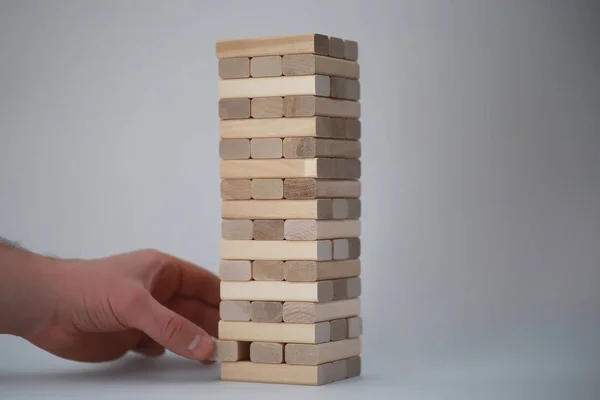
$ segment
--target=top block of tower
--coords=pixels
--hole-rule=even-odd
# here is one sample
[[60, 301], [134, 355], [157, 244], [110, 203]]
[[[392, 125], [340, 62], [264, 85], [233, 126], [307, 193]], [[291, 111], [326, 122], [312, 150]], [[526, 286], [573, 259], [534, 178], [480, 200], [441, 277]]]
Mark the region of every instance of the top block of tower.
[[297, 35], [277, 36], [270, 36], [250, 38], [224, 39], [216, 41], [216, 54], [219, 59], [230, 58], [272, 56], [281, 56], [291, 54], [310, 54], [326, 56], [354, 61], [358, 61], [358, 47], [357, 42], [343, 39], [322, 34], [301, 34]]

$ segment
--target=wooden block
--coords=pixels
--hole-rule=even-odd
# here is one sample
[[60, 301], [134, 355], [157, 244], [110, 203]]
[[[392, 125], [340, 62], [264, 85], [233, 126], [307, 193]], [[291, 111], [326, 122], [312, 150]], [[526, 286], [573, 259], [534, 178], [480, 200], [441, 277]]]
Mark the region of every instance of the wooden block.
[[250, 159], [250, 141], [247, 139], [222, 139], [219, 143], [219, 154], [221, 159]]
[[210, 360], [217, 361], [232, 362], [245, 360], [249, 360], [250, 356], [250, 343], [248, 342], [234, 341], [214, 339], [214, 350]]
[[282, 71], [285, 76], [318, 75], [343, 77], [351, 79], [360, 79], [360, 67], [357, 62], [316, 55], [302, 54], [289, 54], [283, 56], [282, 63]]
[[221, 195], [222, 200], [244, 200], [251, 199], [251, 179], [237, 179], [235, 180], [222, 180], [220, 185]]
[[324, 138], [304, 137], [302, 138], [285, 138], [283, 141], [283, 156], [286, 158], [296, 159], [297, 158], [313, 158], [317, 157], [330, 158], [360, 158], [361, 154], [361, 142], [353, 140], [332, 139]]
[[357, 316], [360, 314], [361, 306], [360, 298], [333, 301], [316, 303], [308, 302], [300, 302], [286, 301], [283, 305], [283, 321], [287, 323], [314, 323]]
[[361, 137], [361, 121], [358, 119], [346, 119], [345, 122], [345, 135], [346, 139], [353, 140], [359, 140]]
[[252, 263], [253, 272], [252, 273], [253, 279], [257, 281], [280, 281], [284, 280], [284, 262], [280, 260], [257, 260]]
[[[355, 298], [360, 296], [361, 292], [361, 280], [359, 276], [356, 277], [339, 279], [333, 280], [333, 300], [339, 300]], [[239, 282], [239, 284], [248, 284], [248, 282]]]
[[330, 36], [329, 39], [329, 50], [328, 54], [330, 57], [339, 58], [343, 59], [345, 54], [345, 47], [344, 40], [340, 38]]
[[282, 157], [282, 139], [278, 138], [253, 138], [250, 143], [251, 149], [251, 157], [254, 159], [277, 159]]
[[350, 338], [356, 338], [362, 336], [363, 332], [363, 320], [361, 316], [354, 316], [356, 317], [348, 318], [347, 321], [347, 328], [348, 326], [347, 337]]
[[340, 340], [347, 339], [347, 332], [348, 330], [347, 319], [338, 319], [330, 321], [330, 341], [336, 341]]
[[279, 54], [275, 56], [260, 56], [251, 58], [251, 77], [276, 77], [282, 75], [282, 58]]
[[253, 220], [231, 219], [223, 219], [221, 224], [222, 238], [230, 240], [249, 240], [253, 238]]
[[332, 138], [339, 139], [345, 139], [346, 137], [346, 119], [344, 118], [337, 117], [333, 117], [331, 118], [332, 124]]
[[331, 301], [333, 297], [333, 286], [332, 281], [305, 282], [250, 281], [246, 282], [221, 281], [220, 285], [221, 289], [221, 299], [226, 300], [272, 301], [293, 301], [324, 302]]
[[287, 76], [222, 80], [218, 81], [218, 95], [220, 99], [229, 98], [247, 98], [298, 95], [330, 96], [331, 86], [330, 77], [322, 75], [306, 75], [304, 76]]
[[[348, 220], [294, 220], [290, 219], [285, 221], [284, 226], [284, 236], [286, 240], [312, 240], [333, 239], [350, 238], [359, 237], [361, 233], [361, 223], [360, 219]], [[334, 251], [335, 253], [335, 244]]]
[[293, 178], [314, 178], [337, 179], [359, 179], [361, 175], [361, 161], [357, 159], [316, 158], [298, 159], [244, 160], [220, 160], [220, 175], [222, 179], [238, 179]]
[[252, 342], [250, 346], [250, 360], [254, 363], [279, 364], [284, 363], [284, 346], [282, 343], [266, 342]]
[[252, 179], [251, 182], [251, 197], [254, 199], [268, 200], [272, 200], [283, 199], [284, 186], [283, 179]]
[[344, 56], [345, 60], [358, 61], [359, 55], [358, 43], [356, 41], [348, 40], [344, 40]]
[[331, 137], [331, 119], [326, 117], [318, 117], [278, 118], [249, 119], [245, 120], [221, 120], [219, 123], [219, 131], [220, 137], [224, 139], [239, 138], [250, 138], [273, 137], [281, 138], [290, 137]]
[[361, 356], [355, 356], [347, 359], [346, 360], [346, 378], [352, 378], [357, 377], [361, 375]]
[[356, 277], [360, 275], [361, 269], [361, 263], [359, 259], [349, 259], [347, 260], [323, 261], [286, 261], [284, 264], [284, 280], [292, 282], [311, 282], [331, 280], [336, 280], [346, 278]]
[[247, 57], [237, 57], [239, 58], [218, 59], [218, 65], [219, 77], [222, 79], [228, 79], [245, 78], [250, 77], [250, 59]]
[[293, 94], [284, 97], [284, 117], [297, 117], [320, 116], [333, 117], [354, 118], [358, 119], [361, 115], [361, 103], [357, 101], [338, 99], [334, 99], [327, 97], [320, 97], [307, 94]]
[[222, 218], [235, 219], [331, 219], [333, 215], [332, 204], [331, 199], [318, 199], [314, 200], [240, 200], [222, 201], [221, 210]]
[[352, 198], [359, 198], [361, 194], [361, 182], [357, 180], [317, 179], [313, 178], [288, 178], [284, 180], [283, 193], [285, 199], [299, 199]]
[[333, 239], [333, 259], [337, 260], [340, 259], [356, 259], [360, 257], [361, 252], [360, 239], [358, 238], [346, 238], [342, 239]]
[[235, 321], [250, 321], [250, 301], [246, 301], [242, 300], [238, 301], [231, 301], [225, 300], [220, 302], [219, 308], [220, 312], [220, 319], [224, 320]]
[[221, 39], [216, 42], [216, 58], [253, 57], [290, 54], [316, 54], [327, 55], [329, 52], [329, 39], [327, 35], [319, 34], [305, 34], [278, 36], [270, 36], [247, 38], [241, 38]]
[[360, 218], [361, 214], [361, 203], [359, 199], [332, 199], [333, 217], [335, 219], [356, 219]]
[[254, 342], [304, 343], [307, 344], [316, 344], [330, 341], [330, 322], [323, 322], [315, 324], [294, 324], [253, 322], [227, 321], [220, 320], [218, 324], [218, 330], [219, 338], [223, 340], [232, 340]]
[[348, 339], [318, 344], [308, 344], [290, 343], [285, 345], [285, 352], [284, 356], [287, 364], [294, 365], [318, 365], [335, 361], [341, 360], [361, 354], [361, 338]]
[[282, 322], [283, 319], [282, 304], [281, 302], [263, 301], [252, 301], [250, 308], [250, 317], [251, 321], [255, 322], [276, 323]]
[[250, 111], [250, 98], [229, 98], [227, 99], [219, 99], [219, 115], [220, 119], [224, 120], [233, 119], [240, 119], [249, 118], [251, 114]]
[[283, 97], [276, 96], [274, 97], [263, 97], [255, 98], [251, 99], [251, 114], [252, 118], [279, 118], [283, 117]]
[[256, 219], [253, 223], [253, 236], [254, 240], [284, 240], [284, 220], [262, 220]]
[[315, 366], [303, 365], [290, 365], [283, 363], [279, 364], [259, 363], [255, 363], [250, 361], [230, 362], [225, 362], [221, 364], [221, 380], [227, 381], [280, 384], [311, 386], [319, 386], [341, 381], [345, 379], [347, 375], [347, 368], [345, 359], [335, 362], [323, 364]]
[[358, 80], [339, 77], [331, 77], [331, 90], [330, 97], [334, 98], [352, 100], [356, 100], [356, 101], [360, 99], [360, 84]]
[[251, 261], [245, 260], [221, 260], [219, 270], [219, 276], [222, 281], [250, 281], [252, 278], [252, 268]]

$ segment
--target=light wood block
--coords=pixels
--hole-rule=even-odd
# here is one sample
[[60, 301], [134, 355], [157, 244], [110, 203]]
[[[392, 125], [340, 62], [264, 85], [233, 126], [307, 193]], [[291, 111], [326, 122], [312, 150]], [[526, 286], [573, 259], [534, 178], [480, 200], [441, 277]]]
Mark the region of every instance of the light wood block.
[[219, 117], [224, 120], [231, 119], [240, 119], [249, 118], [251, 114], [250, 111], [250, 98], [230, 98], [226, 99], [219, 99]]
[[284, 191], [284, 184], [283, 179], [252, 179], [251, 182], [251, 196], [253, 199], [270, 200], [274, 200], [283, 199]]
[[337, 260], [342, 259], [359, 259], [361, 252], [361, 244], [359, 238], [345, 238], [341, 239], [333, 239], [333, 259]]
[[330, 322], [323, 322], [315, 324], [296, 324], [274, 323], [252, 322], [226, 321], [221, 320], [218, 325], [219, 337], [222, 340], [230, 340], [254, 342], [304, 343], [305, 344], [316, 344], [330, 341]]
[[352, 100], [356, 101], [360, 100], [360, 84], [358, 80], [339, 77], [331, 77], [331, 88], [330, 97], [334, 98]]
[[331, 57], [338, 58], [342, 58], [343, 60], [345, 53], [345, 46], [344, 41], [342, 38], [330, 36], [329, 39], [329, 50], [328, 55]]
[[287, 364], [294, 365], [318, 365], [357, 356], [361, 354], [361, 338], [355, 338], [318, 344], [308, 344], [290, 343], [285, 345], [285, 359]]
[[361, 114], [361, 103], [357, 101], [338, 99], [334, 99], [327, 97], [317, 97], [326, 95], [318, 94], [317, 96], [306, 94], [293, 94], [284, 96], [284, 117], [297, 117], [320, 116], [332, 117], [355, 118], [360, 118]]
[[332, 199], [333, 217], [335, 219], [356, 219], [360, 218], [361, 214], [361, 203], [359, 199]]
[[331, 241], [327, 240], [314, 241], [256, 240], [222, 240], [220, 248], [221, 258], [231, 260], [312, 260], [316, 261], [327, 260], [331, 260], [333, 256], [333, 250]]
[[357, 377], [361, 375], [361, 356], [355, 356], [347, 359], [346, 360], [346, 378], [352, 378]]
[[219, 276], [222, 281], [250, 281], [252, 278], [252, 268], [251, 261], [245, 260], [221, 260], [219, 270]]
[[[359, 219], [347, 220], [297, 220], [291, 219], [284, 222], [284, 235], [286, 240], [312, 240], [335, 239], [360, 237], [361, 231], [361, 222]], [[335, 252], [335, 243], [334, 245], [334, 254]]]
[[250, 346], [250, 360], [255, 363], [280, 364], [284, 362], [284, 344], [280, 343], [266, 342], [252, 342]]
[[221, 210], [221, 214], [222, 218], [235, 219], [331, 219], [333, 216], [332, 201], [329, 199], [316, 199], [314, 200], [233, 200], [222, 201]]
[[231, 301], [225, 300], [220, 302], [219, 308], [220, 314], [220, 319], [224, 320], [235, 321], [250, 321], [250, 301], [246, 301], [242, 300], [238, 301]]
[[214, 339], [214, 350], [212, 356], [208, 359], [215, 361], [233, 362], [237, 361], [248, 360], [250, 359], [250, 342], [233, 341], [216, 339]]
[[251, 60], [251, 77], [276, 77], [282, 75], [282, 58], [279, 54], [275, 56], [263, 56], [253, 57]]
[[302, 95], [329, 96], [331, 92], [331, 84], [330, 77], [322, 75], [305, 75], [303, 76], [288, 76], [221, 80], [218, 83], [218, 95], [220, 99], [231, 98], [247, 98], [281, 96]]
[[344, 58], [348, 60], [354, 61], [358, 61], [359, 55], [358, 43], [357, 41], [349, 40], [344, 40]]
[[280, 364], [256, 363], [250, 361], [232, 362], [225, 362], [221, 364], [221, 380], [226, 381], [277, 384], [298, 385], [307, 386], [320, 386], [335, 382], [343, 381], [347, 375], [347, 367], [345, 359], [335, 362], [318, 365], [317, 366]]
[[221, 39], [216, 42], [216, 58], [253, 57], [292, 54], [316, 54], [327, 55], [329, 52], [329, 39], [327, 35], [319, 34], [305, 34], [278, 36], [268, 36], [248, 38], [239, 38]]
[[285, 199], [314, 199], [337, 198], [359, 198], [361, 195], [361, 184], [359, 180], [344, 180], [326, 179], [304, 178], [288, 178], [284, 180], [283, 194]]
[[282, 63], [282, 73], [287, 76], [310, 75], [318, 75], [343, 77], [351, 79], [360, 79], [360, 67], [358, 63], [353, 61], [343, 60], [325, 56], [305, 54], [288, 54], [283, 56]]
[[331, 119], [327, 117], [318, 117], [278, 118], [248, 119], [246, 120], [223, 120], [219, 121], [219, 134], [222, 139], [275, 137], [277, 138], [294, 137], [331, 137]]
[[221, 224], [222, 238], [229, 240], [249, 240], [253, 239], [253, 220], [229, 219], [223, 219]]
[[218, 65], [219, 77], [222, 79], [228, 79], [245, 78], [250, 77], [250, 59], [247, 57], [236, 57], [238, 58], [218, 59]]
[[[359, 259], [349, 259], [347, 260], [323, 261], [286, 261], [284, 264], [284, 280], [291, 282], [311, 282], [332, 280], [336, 281], [340, 279], [350, 278], [359, 276], [361, 271], [361, 263]], [[344, 287], [340, 288], [339, 286], [347, 285], [347, 283], [338, 283], [338, 293], [346, 289]]]
[[251, 157], [254, 159], [277, 159], [282, 157], [282, 139], [278, 138], [253, 138], [250, 143], [251, 149]]
[[306, 282], [249, 281], [247, 282], [221, 281], [220, 285], [221, 291], [221, 299], [226, 300], [270, 301], [277, 302], [291, 301], [322, 302], [327, 302], [332, 300], [333, 296], [333, 286], [332, 281]]
[[361, 282], [360, 276], [355, 277], [333, 280], [333, 300], [341, 300], [345, 299], [356, 298], [361, 295]]
[[347, 337], [350, 338], [356, 338], [362, 336], [363, 332], [363, 320], [361, 316], [354, 316], [356, 317], [348, 318], [347, 321], [347, 328], [348, 326]]
[[287, 323], [314, 323], [357, 316], [360, 314], [361, 306], [360, 298], [349, 299], [317, 303], [311, 302], [300, 302], [286, 301], [283, 305], [283, 321]]
[[253, 272], [252, 270], [253, 279], [257, 281], [280, 281], [284, 280], [284, 262], [280, 260], [257, 260], [252, 263]]
[[335, 320], [330, 320], [330, 331], [331, 329], [330, 338], [331, 341], [335, 341], [347, 339], [347, 319], [339, 319]]
[[303, 138], [285, 138], [283, 141], [283, 156], [290, 159], [323, 157], [324, 158], [361, 158], [361, 144], [359, 141], [351, 140], [305, 137]]
[[276, 96], [274, 97], [265, 97], [255, 98], [251, 99], [251, 114], [252, 118], [279, 118], [283, 117], [283, 97]]
[[250, 159], [250, 141], [247, 139], [222, 139], [219, 143], [219, 155], [221, 159]]
[[314, 178], [337, 179], [359, 179], [361, 175], [361, 163], [359, 159], [322, 158], [312, 158], [308, 159], [286, 159], [256, 160], [252, 159], [248, 160], [220, 160], [220, 175], [222, 179], [243, 179], [288, 178]]
[[361, 121], [358, 119], [346, 119], [345, 122], [345, 135], [346, 139], [355, 140], [359, 140], [361, 137]]
[[220, 187], [220, 192], [222, 200], [247, 200], [252, 198], [251, 191], [251, 185], [252, 181], [249, 179], [237, 179], [235, 180], [222, 180]]
[[250, 308], [250, 317], [251, 321], [255, 322], [274, 323], [278, 323], [283, 321], [283, 306], [281, 302], [261, 301], [252, 301]]
[[253, 240], [284, 240], [284, 220], [260, 220], [256, 219], [253, 223]]

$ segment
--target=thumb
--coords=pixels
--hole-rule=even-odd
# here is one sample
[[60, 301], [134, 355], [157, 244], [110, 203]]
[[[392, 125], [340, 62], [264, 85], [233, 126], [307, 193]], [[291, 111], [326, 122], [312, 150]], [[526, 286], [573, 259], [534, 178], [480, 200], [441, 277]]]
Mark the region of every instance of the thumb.
[[211, 337], [202, 329], [188, 320], [159, 303], [148, 292], [142, 291], [123, 317], [130, 326], [143, 332], [156, 342], [172, 352], [188, 359], [201, 360], [206, 360], [211, 357], [214, 349], [214, 343]]

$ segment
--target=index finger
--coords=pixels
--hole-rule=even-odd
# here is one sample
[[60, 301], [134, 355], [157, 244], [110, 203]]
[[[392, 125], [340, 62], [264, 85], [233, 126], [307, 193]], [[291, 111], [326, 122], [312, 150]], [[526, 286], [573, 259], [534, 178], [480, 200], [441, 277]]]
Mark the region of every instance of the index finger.
[[179, 267], [181, 275], [177, 292], [180, 296], [193, 298], [214, 307], [219, 307], [220, 300], [220, 278], [212, 272], [202, 267], [185, 260], [171, 256], [170, 263]]

